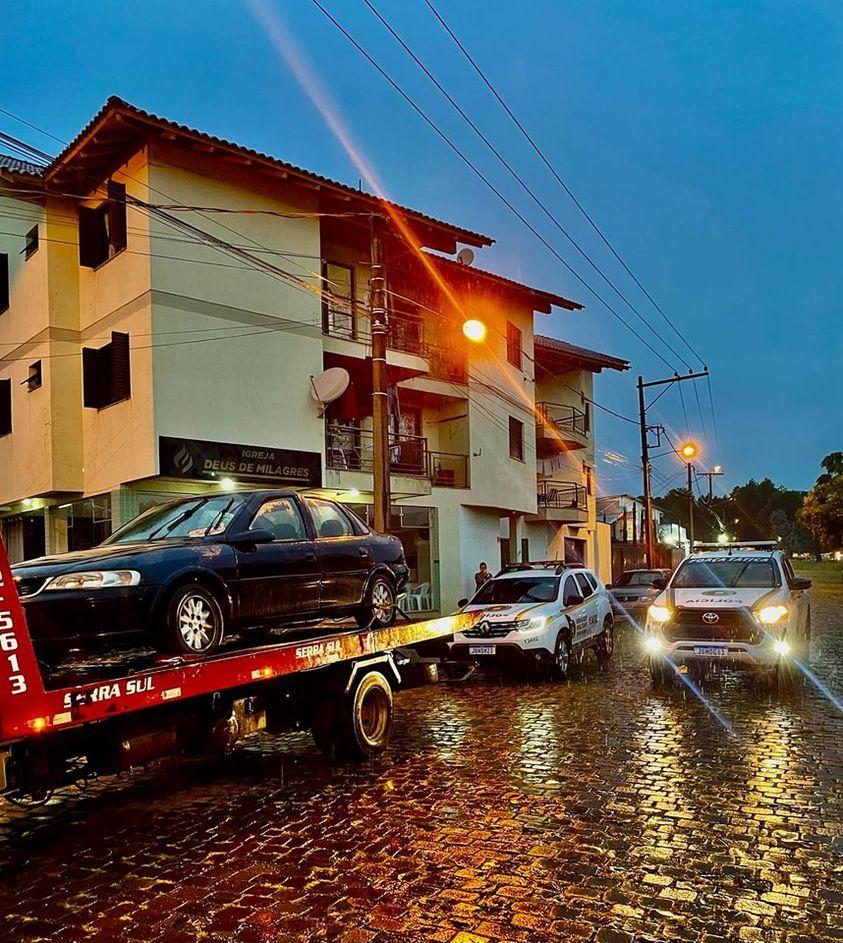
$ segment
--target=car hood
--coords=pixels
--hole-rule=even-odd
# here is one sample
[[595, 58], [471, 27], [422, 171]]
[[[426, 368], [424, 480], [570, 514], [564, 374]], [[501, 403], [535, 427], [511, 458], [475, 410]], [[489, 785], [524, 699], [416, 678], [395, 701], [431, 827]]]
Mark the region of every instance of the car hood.
[[63, 573], [99, 568], [108, 569], [117, 569], [143, 558], [146, 554], [159, 553], [164, 550], [199, 545], [196, 540], [171, 539], [133, 543], [103, 545], [89, 549], [45, 556], [25, 561], [12, 567], [14, 577], [51, 576]]
[[545, 611], [551, 604], [545, 603], [531, 604], [518, 603], [511, 604], [468, 605], [463, 608], [462, 612], [477, 612], [483, 614], [483, 620], [493, 624], [501, 622], [509, 622], [540, 615], [548, 614]]
[[666, 603], [672, 607], [695, 609], [723, 609], [754, 608], [764, 599], [778, 595], [782, 590], [767, 588], [718, 589], [668, 589], [655, 601], [661, 604]]

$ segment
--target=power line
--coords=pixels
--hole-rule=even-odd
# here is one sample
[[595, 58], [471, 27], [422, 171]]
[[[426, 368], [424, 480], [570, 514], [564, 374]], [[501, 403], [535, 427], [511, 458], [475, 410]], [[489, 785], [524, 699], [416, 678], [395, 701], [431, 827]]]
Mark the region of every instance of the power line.
[[599, 226], [551, 163], [542, 150], [464, 45], [441, 15], [431, 0], [425, 0], [427, 6], [463, 54], [474, 70], [494, 96], [542, 162], [571, 199], [612, 254], [676, 334], [701, 364], [706, 363], [704, 359], [686, 339], [652, 295], [639, 280]]
[[655, 330], [637, 308], [592, 259], [536, 194], [465, 110], [461, 106], [373, 4], [370, 0], [362, 0], [365, 4], [465, 121], [511, 175], [558, 231], [562, 233], [579, 254], [639, 319], [687, 368], [692, 368], [686, 359], [667, 341]]
[[452, 141], [427, 114], [401, 87], [365, 49], [332, 15], [318, 0], [310, 0], [320, 11], [349, 41], [449, 147], [522, 223], [583, 286], [661, 361], [670, 369], [675, 369], [644, 337], [569, 264], [492, 182]]

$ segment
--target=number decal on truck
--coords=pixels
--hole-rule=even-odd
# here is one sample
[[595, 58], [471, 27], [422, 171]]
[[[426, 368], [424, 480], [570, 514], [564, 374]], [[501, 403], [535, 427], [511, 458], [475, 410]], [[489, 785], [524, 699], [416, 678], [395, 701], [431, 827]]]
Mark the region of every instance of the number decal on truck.
[[[0, 651], [7, 653], [6, 658], [11, 673], [8, 677], [12, 694], [23, 694], [27, 689], [26, 679], [21, 672], [16, 652], [18, 648], [18, 641], [14, 629], [14, 625], [11, 612], [3, 609], [0, 613]], [[0, 590], [3, 585], [0, 581]]]

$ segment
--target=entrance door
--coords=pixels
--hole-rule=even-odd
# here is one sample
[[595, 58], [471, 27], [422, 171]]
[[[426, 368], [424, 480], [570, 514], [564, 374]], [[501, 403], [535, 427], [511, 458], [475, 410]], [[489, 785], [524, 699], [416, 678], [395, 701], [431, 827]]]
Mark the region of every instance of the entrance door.
[[317, 612], [319, 605], [321, 573], [314, 542], [307, 534], [301, 512], [294, 499], [289, 497], [270, 498], [261, 505], [251, 523], [249, 530], [268, 530], [276, 537], [272, 542], [236, 550], [238, 577], [237, 581], [238, 617], [246, 621], [264, 621], [276, 618], [287, 618]]
[[368, 537], [357, 531], [349, 515], [342, 508], [330, 501], [308, 497], [303, 500], [311, 516], [316, 536], [315, 545], [322, 571], [321, 602], [320, 607], [323, 611], [354, 606], [362, 601], [364, 589], [373, 565], [373, 560], [368, 544]]

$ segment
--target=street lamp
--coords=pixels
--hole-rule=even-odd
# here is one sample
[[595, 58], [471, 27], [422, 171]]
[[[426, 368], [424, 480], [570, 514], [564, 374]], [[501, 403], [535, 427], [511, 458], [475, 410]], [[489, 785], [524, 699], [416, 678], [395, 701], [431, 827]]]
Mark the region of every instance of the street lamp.
[[679, 453], [686, 461], [687, 467], [687, 484], [689, 508], [689, 530], [688, 534], [690, 549], [693, 553], [694, 537], [694, 507], [692, 475], [693, 475], [692, 459], [696, 457], [699, 451], [697, 443], [689, 441], [680, 446]]
[[693, 442], [686, 442], [680, 448], [680, 455], [687, 460], [693, 459], [698, 454], [698, 446]]
[[463, 323], [462, 330], [465, 337], [475, 343], [481, 343], [486, 339], [487, 333], [487, 328], [484, 322], [477, 319], [468, 319]]

